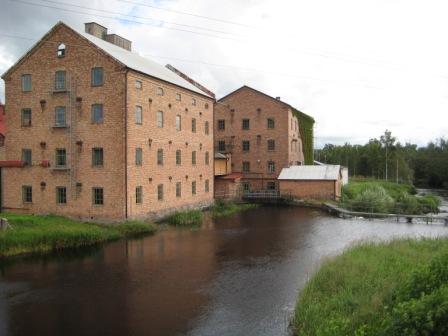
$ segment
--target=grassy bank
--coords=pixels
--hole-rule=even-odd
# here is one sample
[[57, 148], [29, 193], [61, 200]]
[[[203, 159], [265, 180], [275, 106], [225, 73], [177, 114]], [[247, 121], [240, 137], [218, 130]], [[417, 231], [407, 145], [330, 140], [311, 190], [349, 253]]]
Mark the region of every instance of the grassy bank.
[[211, 208], [211, 213], [213, 218], [217, 218], [229, 216], [242, 211], [253, 208], [258, 207], [258, 205], [254, 204], [239, 204], [229, 201], [219, 200], [219, 199], [215, 201], [215, 203]]
[[7, 218], [11, 226], [9, 229], [0, 231], [0, 257], [7, 257], [21, 254], [42, 253], [60, 250], [66, 248], [75, 248], [92, 245], [102, 242], [145, 234], [153, 233], [156, 229], [155, 225], [146, 223], [133, 221], [117, 225], [101, 225], [76, 221], [57, 216], [41, 216], [10, 214], [2, 214], [2, 218]]
[[366, 243], [348, 250], [338, 257], [326, 261], [308, 283], [300, 295], [294, 316], [293, 325], [298, 335], [414, 335], [448, 335], [448, 239], [398, 240], [382, 244]]
[[414, 186], [409, 184], [402, 184], [391, 182], [372, 180], [353, 180], [348, 185], [344, 186], [340, 205], [349, 210], [365, 212], [410, 214], [412, 215], [430, 213], [438, 213], [440, 204], [440, 200], [437, 196], [429, 194], [422, 196], [415, 195], [416, 191]]
[[176, 212], [167, 217], [166, 220], [170, 225], [181, 226], [199, 226], [202, 224], [203, 218], [203, 212], [200, 210], [195, 209], [197, 210], [192, 210], [182, 211]]

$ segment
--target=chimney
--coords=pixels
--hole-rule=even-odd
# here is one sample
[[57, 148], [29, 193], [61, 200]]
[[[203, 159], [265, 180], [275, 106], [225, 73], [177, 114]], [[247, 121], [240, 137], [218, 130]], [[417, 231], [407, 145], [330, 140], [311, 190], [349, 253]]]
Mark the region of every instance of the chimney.
[[127, 50], [131, 51], [132, 42], [116, 34], [107, 34], [107, 28], [95, 22], [91, 22], [89, 23], [85, 23], [85, 32], [96, 37]]
[[282, 97], [278, 96], [277, 95], [276, 100], [280, 101], [282, 99], [280, 98]]

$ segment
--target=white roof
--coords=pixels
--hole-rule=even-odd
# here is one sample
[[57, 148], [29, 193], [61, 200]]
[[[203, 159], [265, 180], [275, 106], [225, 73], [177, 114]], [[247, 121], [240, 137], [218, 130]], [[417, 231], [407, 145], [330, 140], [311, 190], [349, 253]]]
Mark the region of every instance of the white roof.
[[164, 66], [153, 61], [134, 52], [129, 51], [82, 31], [70, 27], [91, 42], [117, 60], [129, 68], [171, 83], [195, 92], [206, 96], [210, 96]]
[[278, 178], [280, 180], [335, 180], [339, 179], [340, 169], [340, 165], [321, 165], [323, 166], [315, 165], [306, 165], [304, 166], [291, 166], [287, 168], [283, 168]]

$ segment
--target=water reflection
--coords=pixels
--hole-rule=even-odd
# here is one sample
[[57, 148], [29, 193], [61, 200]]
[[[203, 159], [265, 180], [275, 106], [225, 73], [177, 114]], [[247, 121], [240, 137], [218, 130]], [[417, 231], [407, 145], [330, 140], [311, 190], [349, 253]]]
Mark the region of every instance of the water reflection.
[[98, 335], [279, 335], [287, 333], [287, 324], [298, 291], [317, 267], [322, 257], [336, 253], [356, 241], [368, 238], [384, 239], [402, 235], [423, 236], [448, 235], [448, 228], [442, 226], [335, 219], [311, 208], [258, 208], [229, 218], [216, 221], [209, 219], [200, 230], [181, 230], [165, 229], [153, 236], [144, 239], [115, 242], [99, 249], [90, 250], [84, 254], [70, 252], [51, 257], [3, 263], [0, 279], [0, 335], [77, 335], [81, 334]]

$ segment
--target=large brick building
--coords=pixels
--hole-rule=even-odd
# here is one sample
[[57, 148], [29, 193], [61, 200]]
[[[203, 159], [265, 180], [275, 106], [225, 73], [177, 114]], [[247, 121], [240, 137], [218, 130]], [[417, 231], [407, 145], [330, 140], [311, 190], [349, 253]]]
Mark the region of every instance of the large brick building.
[[129, 218], [145, 218], [163, 214], [173, 209], [206, 205], [213, 201], [213, 94], [190, 79], [130, 51], [131, 42], [115, 34], [108, 34], [106, 28], [94, 23], [86, 24], [85, 32], [78, 31], [60, 21], [14, 65], [1, 77], [5, 80], [6, 98], [7, 132], [5, 144], [5, 159], [2, 163], [2, 209], [42, 214], [49, 213], [99, 221], [117, 221]]
[[274, 98], [247, 86], [244, 86], [218, 100], [215, 105], [214, 125], [215, 133], [215, 150], [222, 153], [230, 153], [232, 157], [232, 172], [242, 172], [242, 185], [245, 190], [278, 189], [277, 178], [282, 168], [292, 165], [300, 165], [305, 164], [304, 149], [304, 138], [300, 131], [300, 116], [304, 116], [314, 123], [312, 118], [305, 115], [278, 98]]

